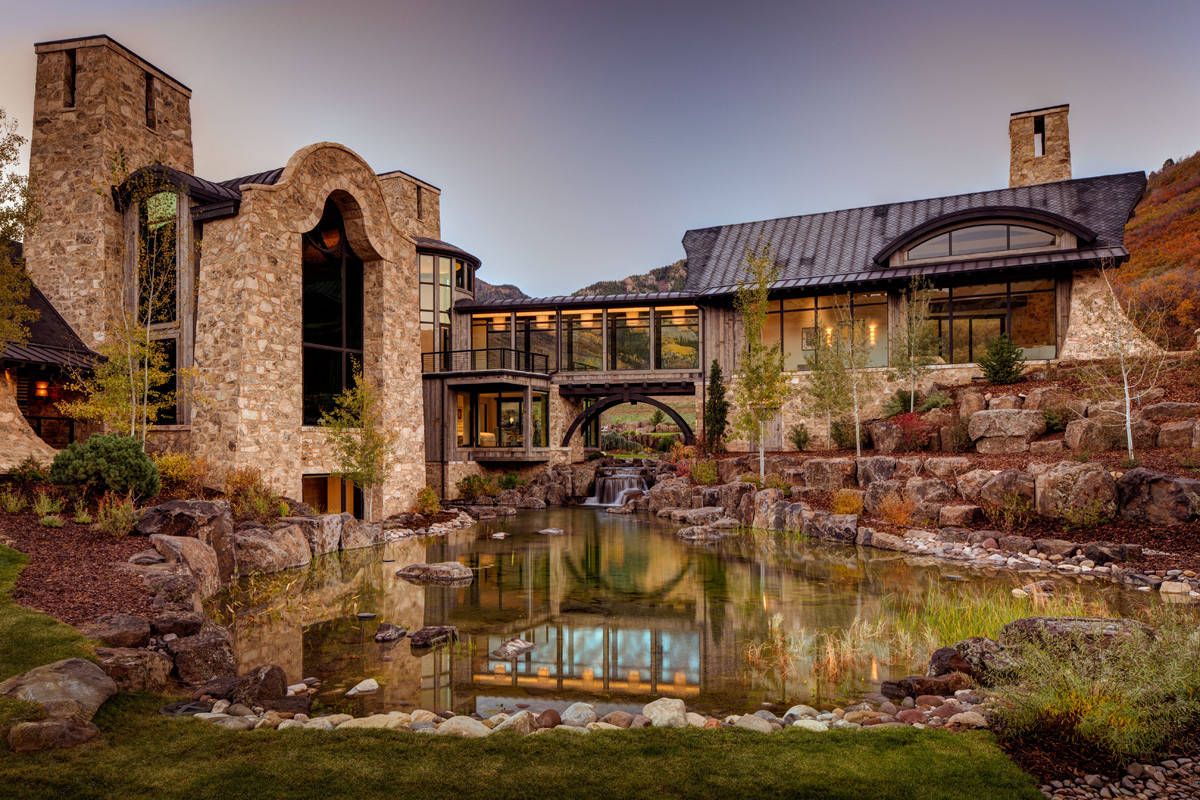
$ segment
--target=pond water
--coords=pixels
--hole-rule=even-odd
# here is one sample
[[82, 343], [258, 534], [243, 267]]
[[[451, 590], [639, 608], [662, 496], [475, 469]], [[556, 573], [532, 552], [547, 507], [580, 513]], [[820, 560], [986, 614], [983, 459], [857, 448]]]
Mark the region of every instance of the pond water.
[[[702, 714], [743, 713], [767, 704], [782, 707], [801, 701], [825, 707], [855, 699], [885, 679], [921, 672], [931, 650], [959, 616], [970, 617], [970, 609], [1013, 607], [1012, 588], [1033, 579], [1027, 575], [970, 573], [966, 567], [875, 550], [819, 545], [785, 534], [746, 533], [715, 546], [699, 547], [676, 540], [673, 525], [641, 516], [615, 515], [579, 506], [526, 512], [442, 537], [423, 537], [319, 557], [310, 568], [249, 580], [216, 600], [217, 614], [232, 624], [240, 668], [279, 663], [293, 682], [312, 675], [324, 681], [317, 699], [323, 707], [357, 714], [415, 708], [484, 714], [525, 703], [536, 709], [587, 699], [601, 711], [636, 710], [659, 695], [680, 697]], [[1061, 580], [1062, 593], [1081, 612], [1128, 613], [1153, 600], [1102, 581]], [[461, 637], [457, 645], [414, 654], [407, 639], [384, 645], [372, 641], [378, 623], [392, 622], [412, 631], [426, 625], [455, 625]], [[412, 585], [394, 576], [397, 569], [413, 562], [461, 561], [477, 572], [472, 584], [463, 588]], [[535, 644], [535, 649], [515, 662], [493, 659], [490, 652], [515, 635]], [[382, 688], [372, 695], [347, 699], [344, 691], [366, 677], [376, 677]], [[546, 527], [563, 528], [565, 536], [538, 535]], [[510, 535], [501, 541], [490, 536], [501, 529]]]

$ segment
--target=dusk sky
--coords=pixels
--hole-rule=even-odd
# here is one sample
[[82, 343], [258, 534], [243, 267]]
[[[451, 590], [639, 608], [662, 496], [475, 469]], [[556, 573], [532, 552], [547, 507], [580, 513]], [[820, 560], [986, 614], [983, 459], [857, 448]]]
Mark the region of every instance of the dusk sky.
[[1200, 150], [1200, 2], [964, 2], [914, 3], [389, 2], [364, 0], [196, 2], [22, 2], [7, 0], [0, 40], [0, 103], [29, 133], [36, 41], [105, 32], [191, 87], [196, 169], [204, 178], [223, 179], [280, 165], [304, 144], [328, 139], [349, 145], [378, 170], [402, 169], [442, 187], [442, 237], [481, 256], [486, 281], [516, 283], [531, 294], [557, 294], [681, 259], [680, 237], [690, 228], [1006, 186], [1008, 112], [1069, 101], [1074, 176], [1159, 168], [1164, 160]]

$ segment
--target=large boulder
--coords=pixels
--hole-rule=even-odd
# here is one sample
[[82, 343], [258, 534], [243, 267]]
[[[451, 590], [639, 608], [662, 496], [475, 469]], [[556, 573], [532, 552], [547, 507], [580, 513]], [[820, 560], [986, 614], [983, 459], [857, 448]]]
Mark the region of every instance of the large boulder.
[[1085, 414], [1087, 407], [1087, 401], [1081, 398], [1078, 394], [1059, 387], [1034, 388], [1026, 394], [1023, 409], [1058, 412], [1070, 419], [1082, 418]]
[[821, 511], [813, 511], [804, 522], [803, 532], [806, 537], [820, 540], [851, 544], [856, 542], [858, 528], [856, 515], [844, 514], [833, 514]]
[[677, 508], [686, 506], [692, 489], [690, 481], [686, 478], [674, 477], [657, 482], [648, 492], [647, 509], [650, 513], [655, 514], [665, 508]]
[[251, 707], [276, 708], [286, 696], [288, 684], [286, 676], [282, 668], [276, 665], [263, 665], [243, 676], [239, 677], [227, 696], [231, 701]]
[[99, 665], [103, 670], [115, 683], [119, 691], [138, 693], [160, 693], [167, 689], [173, 662], [167, 654], [154, 650], [126, 647], [113, 647], [109, 648], [97, 648], [96, 654]]
[[898, 462], [896, 458], [888, 456], [870, 456], [857, 459], [857, 478], [859, 486], [865, 489], [875, 482], [892, 479], [897, 471]]
[[1006, 508], [1018, 501], [1027, 502], [1032, 509], [1036, 494], [1036, 482], [1034, 476], [1014, 469], [1007, 469], [997, 472], [987, 479], [979, 489], [976, 501], [981, 506], [991, 508]]
[[766, 530], [773, 530], [777, 531], [783, 529], [783, 513], [786, 509], [787, 504], [784, 500], [782, 491], [777, 489], [764, 489], [756, 493], [754, 497], [754, 514], [750, 527]]
[[236, 675], [236, 665], [232, 644], [228, 632], [219, 626], [207, 624], [194, 636], [178, 638], [167, 643], [168, 650], [174, 659], [176, 672], [182, 682], [189, 685], [200, 685], [217, 678]]
[[960, 392], [958, 396], [958, 411], [960, 418], [967, 420], [974, 414], [983, 410], [987, 407], [987, 403], [986, 399], [982, 393], [978, 391], [969, 389]]
[[71, 658], [40, 666], [0, 683], [0, 696], [37, 704], [48, 717], [61, 718], [74, 717], [88, 721], [106, 700], [117, 692], [117, 685], [98, 664], [79, 658]]
[[904, 496], [915, 504], [917, 514], [926, 520], [937, 521], [941, 507], [956, 500], [956, 494], [954, 489], [943, 481], [937, 478], [924, 478], [913, 476], [906, 481], [904, 491]]
[[118, 648], [136, 648], [147, 644], [152, 633], [150, 621], [143, 617], [121, 613], [115, 613], [101, 618], [84, 626], [82, 630], [88, 636], [98, 640], [107, 646]]
[[340, 544], [345, 521], [342, 514], [328, 514], [319, 516], [305, 517], [287, 517], [279, 521], [294, 525], [302, 531], [308, 543], [312, 555], [315, 556], [338, 551]]
[[900, 426], [887, 419], [883, 419], [870, 422], [867, 426], [867, 430], [874, 449], [880, 453], [891, 453], [899, 451], [904, 437]]
[[341, 515], [343, 522], [341, 540], [339, 544], [341, 550], [351, 550], [375, 546], [384, 542], [382, 525], [378, 523], [368, 523], [357, 519], [346, 512]]
[[995, 475], [995, 471], [986, 469], [973, 469], [959, 476], [956, 482], [958, 492], [964, 500], [974, 503], [979, 503], [981, 490]]
[[924, 470], [931, 475], [948, 482], [952, 482], [972, 469], [972, 463], [970, 459], [960, 456], [951, 457], [933, 457], [927, 458], [924, 464]]
[[474, 574], [470, 568], [458, 562], [441, 562], [437, 563], [417, 563], [408, 565], [396, 572], [396, 576], [411, 583], [423, 585], [432, 584], [452, 586], [465, 586], [473, 582]]
[[238, 575], [276, 572], [291, 568], [306, 566], [311, 562], [312, 554], [305, 532], [295, 523], [279, 523], [270, 528], [260, 527], [250, 527], [239, 529], [234, 536]]
[[1200, 403], [1192, 402], [1167, 402], [1155, 403], [1144, 407], [1140, 410], [1139, 417], [1155, 424], [1160, 424], [1167, 422], [1185, 420], [1192, 420], [1200, 418]]
[[1157, 446], [1164, 449], [1191, 449], [1197, 440], [1197, 436], [1200, 431], [1200, 423], [1194, 420], [1168, 421], [1160, 425], [1158, 437]]
[[686, 715], [686, 706], [683, 700], [663, 697], [653, 701], [643, 707], [642, 714], [649, 719], [653, 727], [666, 727], [683, 728], [688, 726]]
[[1114, 446], [1119, 429], [1116, 425], [1103, 423], [1095, 418], [1073, 419], [1066, 426], [1064, 440], [1067, 447], [1075, 452], [1095, 453], [1110, 449]]
[[890, 496], [904, 497], [904, 482], [898, 479], [874, 480], [866, 489], [864, 493], [864, 509], [867, 514], [874, 515], [879, 514], [886, 499]]
[[1035, 507], [1038, 513], [1045, 517], [1075, 520], [1082, 522], [1112, 518], [1117, 512], [1117, 494], [1116, 483], [1112, 476], [1102, 465], [1092, 462], [1085, 463], [1061, 462], [1037, 476], [1035, 480]]
[[968, 423], [968, 434], [973, 441], [988, 438], [999, 438], [1003, 439], [1018, 438], [1023, 439], [1027, 442], [1034, 437], [1045, 432], [1046, 424], [1043, 413], [1039, 411], [1020, 409], [995, 409], [980, 411], [972, 415]]
[[135, 528], [136, 533], [146, 536], [157, 534], [172, 536], [185, 536], [195, 538], [212, 547], [216, 554], [221, 582], [225, 584], [234, 576], [236, 567], [233, 545], [233, 519], [229, 504], [224, 501], [192, 500], [174, 500], [144, 509], [140, 512]]
[[1200, 517], [1200, 480], [1173, 476], [1152, 470], [1139, 467], [1125, 472], [1117, 482], [1121, 516], [1132, 521], [1172, 525], [1183, 523]]
[[744, 497], [755, 494], [756, 488], [754, 484], [738, 481], [714, 487], [716, 491], [716, 504], [722, 507], [730, 515], [736, 515], [742, 501]]
[[812, 488], [833, 491], [848, 485], [854, 485], [856, 466], [855, 460], [851, 458], [810, 458], [801, 465], [802, 472], [806, 486]]
[[149, 541], [159, 553], [170, 563], [184, 565], [196, 581], [196, 589], [201, 599], [205, 599], [217, 593], [223, 586], [217, 553], [213, 548], [197, 538], [159, 534], [152, 534]]

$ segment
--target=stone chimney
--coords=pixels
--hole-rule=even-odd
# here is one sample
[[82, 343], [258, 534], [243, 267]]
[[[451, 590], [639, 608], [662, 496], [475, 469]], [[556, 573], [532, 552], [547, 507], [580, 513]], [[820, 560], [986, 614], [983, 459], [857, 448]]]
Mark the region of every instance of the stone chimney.
[[1017, 112], [1010, 115], [1009, 129], [1010, 145], [1010, 187], [1022, 186], [1069, 180], [1072, 176], [1068, 120], [1069, 104]]

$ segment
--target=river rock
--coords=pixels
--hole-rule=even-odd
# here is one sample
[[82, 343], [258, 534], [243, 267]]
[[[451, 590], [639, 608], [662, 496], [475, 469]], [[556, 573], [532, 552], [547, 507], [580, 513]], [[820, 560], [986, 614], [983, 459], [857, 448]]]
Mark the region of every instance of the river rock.
[[426, 626], [410, 634], [411, 647], [415, 649], [428, 648], [449, 643], [457, 640], [458, 636], [457, 628], [453, 626]]
[[297, 524], [283, 523], [268, 528], [259, 526], [241, 528], [234, 533], [234, 541], [238, 574], [272, 573], [292, 568], [307, 566], [311, 561], [313, 555], [304, 532]]
[[961, 689], [970, 688], [974, 685], [970, 677], [961, 672], [953, 672], [948, 674], [936, 677], [920, 676], [911, 676], [895, 681], [885, 681], [881, 684], [880, 691], [885, 697], [895, 701], [901, 701], [906, 697], [917, 697], [921, 695], [932, 695], [949, 696]]
[[687, 726], [685, 701], [673, 698], [659, 698], [643, 707], [642, 714], [649, 719], [653, 727], [670, 727], [681, 728]]
[[453, 716], [443, 722], [437, 727], [436, 735], [443, 736], [454, 736], [466, 738], [481, 738], [489, 735], [492, 731], [480, 721], [468, 716]]
[[183, 565], [196, 581], [196, 590], [202, 599], [206, 599], [217, 593], [222, 586], [217, 555], [213, 548], [196, 538], [158, 534], [152, 534], [150, 538], [151, 545], [170, 563]]
[[948, 727], [957, 728], [976, 729], [987, 728], [988, 724], [983, 715], [975, 711], [963, 711], [953, 715], [948, 718], [947, 723]]
[[492, 729], [493, 733], [510, 732], [523, 736], [534, 732], [538, 728], [537, 717], [528, 710], [522, 710], [504, 720]]
[[603, 716], [600, 721], [605, 723], [614, 725], [620, 728], [626, 728], [630, 727], [635, 715], [625, 711], [618, 710], [609, 713]]
[[88, 721], [106, 700], [118, 691], [116, 684], [96, 663], [79, 658], [71, 658], [40, 666], [0, 683], [0, 696], [38, 704], [47, 716], [56, 718], [75, 717]]
[[365, 678], [345, 693], [345, 696], [350, 697], [373, 693], [378, 691], [380, 687], [379, 683], [373, 678]]
[[738, 720], [734, 723], [734, 727], [762, 733], [770, 733], [775, 730], [771, 723], [761, 717], [751, 714], [745, 714], [738, 718]]
[[402, 638], [407, 634], [407, 630], [400, 626], [390, 623], [382, 623], [378, 626], [373, 638], [376, 643], [387, 643], [396, 641]]
[[135, 693], [161, 693], [167, 688], [173, 663], [169, 656], [159, 651], [128, 647], [96, 648], [97, 661], [103, 670], [115, 683], [119, 691]]
[[562, 724], [562, 719], [560, 714], [556, 709], [550, 708], [544, 710], [537, 715], [537, 721], [539, 729], [552, 729]]
[[464, 586], [470, 584], [473, 580], [474, 574], [470, 568], [458, 562], [451, 561], [435, 563], [417, 563], [406, 566], [395, 573], [397, 577], [414, 584], [425, 585], [429, 584], [453, 586]]
[[584, 702], [576, 702], [569, 706], [561, 715], [561, 724], [576, 727], [585, 727], [590, 723], [598, 721], [598, 717], [592, 705]]
[[514, 660], [535, 649], [535, 645], [518, 637], [513, 637], [503, 642], [496, 650], [492, 651], [491, 656], [496, 659], [503, 660]]

